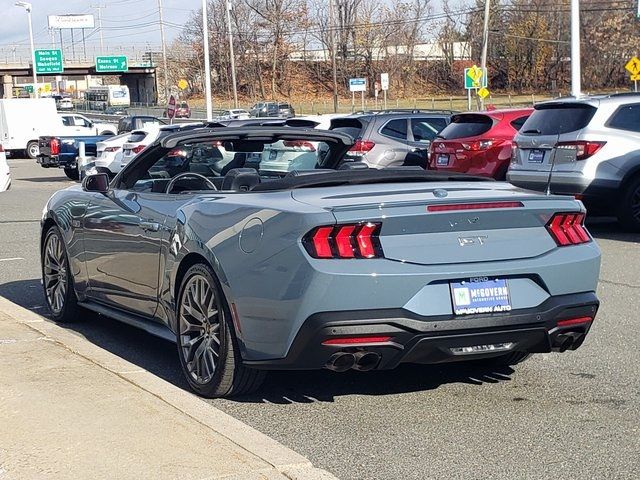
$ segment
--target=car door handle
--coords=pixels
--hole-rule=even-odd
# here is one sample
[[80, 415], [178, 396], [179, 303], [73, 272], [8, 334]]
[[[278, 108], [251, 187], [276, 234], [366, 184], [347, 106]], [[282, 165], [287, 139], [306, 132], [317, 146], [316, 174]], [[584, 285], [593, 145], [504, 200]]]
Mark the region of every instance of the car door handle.
[[151, 232], [158, 232], [160, 229], [160, 224], [156, 222], [148, 222], [144, 221], [139, 223], [140, 229], [141, 227], [144, 231]]

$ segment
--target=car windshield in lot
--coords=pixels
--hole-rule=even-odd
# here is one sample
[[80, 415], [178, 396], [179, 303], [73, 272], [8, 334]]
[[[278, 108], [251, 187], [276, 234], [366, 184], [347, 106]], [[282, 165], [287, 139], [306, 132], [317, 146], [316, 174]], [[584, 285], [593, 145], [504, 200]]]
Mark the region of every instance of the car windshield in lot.
[[550, 104], [539, 105], [523, 125], [519, 132], [524, 135], [554, 135], [572, 132], [579, 130], [587, 126], [597, 110], [594, 106], [588, 104], [578, 103], [548, 103]]
[[446, 140], [478, 136], [490, 130], [493, 125], [493, 121], [488, 115], [474, 114], [462, 114], [453, 116], [451, 123], [442, 130], [437, 136]]

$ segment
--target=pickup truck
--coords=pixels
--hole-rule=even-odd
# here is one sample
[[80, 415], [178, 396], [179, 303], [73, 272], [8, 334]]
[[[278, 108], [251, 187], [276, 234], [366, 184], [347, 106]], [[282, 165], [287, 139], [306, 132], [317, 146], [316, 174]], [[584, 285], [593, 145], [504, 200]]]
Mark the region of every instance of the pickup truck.
[[39, 151], [37, 162], [44, 168], [48, 168], [55, 167], [64, 169], [65, 174], [69, 179], [78, 180], [80, 176], [77, 163], [77, 159], [79, 155], [79, 146], [80, 142], [84, 142], [85, 146], [85, 156], [90, 157], [96, 157], [97, 153], [97, 143], [103, 140], [111, 137], [111, 135], [100, 135], [98, 136], [79, 136], [75, 137], [67, 136], [41, 136], [38, 141]]

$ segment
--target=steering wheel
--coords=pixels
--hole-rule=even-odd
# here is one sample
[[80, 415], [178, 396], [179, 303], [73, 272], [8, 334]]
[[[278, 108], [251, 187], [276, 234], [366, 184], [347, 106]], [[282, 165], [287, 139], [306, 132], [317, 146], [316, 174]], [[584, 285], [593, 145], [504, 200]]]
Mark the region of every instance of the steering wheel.
[[206, 189], [213, 190], [218, 190], [213, 182], [203, 175], [197, 173], [189, 172], [184, 172], [177, 175], [171, 179], [167, 185], [165, 193], [170, 194], [178, 180], [189, 177], [194, 177], [204, 182], [208, 188]]

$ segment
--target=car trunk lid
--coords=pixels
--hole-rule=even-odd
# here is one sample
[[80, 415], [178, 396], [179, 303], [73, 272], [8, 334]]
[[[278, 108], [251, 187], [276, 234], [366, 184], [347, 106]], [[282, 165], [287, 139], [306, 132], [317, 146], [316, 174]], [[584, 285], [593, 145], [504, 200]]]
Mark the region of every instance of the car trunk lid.
[[298, 189], [291, 192], [295, 200], [332, 211], [337, 223], [381, 222], [380, 239], [385, 258], [413, 264], [430, 265], [501, 261], [537, 257], [557, 247], [545, 226], [556, 211], [580, 211], [580, 205], [571, 198], [556, 196], [545, 196], [520, 190], [507, 184], [490, 182], [471, 185], [465, 182], [419, 184], [355, 185], [322, 189]]

